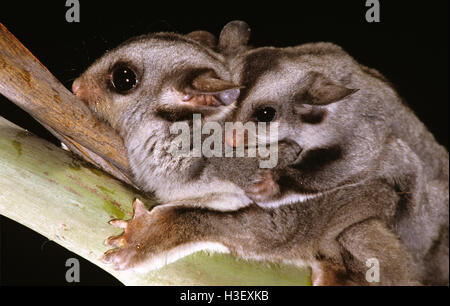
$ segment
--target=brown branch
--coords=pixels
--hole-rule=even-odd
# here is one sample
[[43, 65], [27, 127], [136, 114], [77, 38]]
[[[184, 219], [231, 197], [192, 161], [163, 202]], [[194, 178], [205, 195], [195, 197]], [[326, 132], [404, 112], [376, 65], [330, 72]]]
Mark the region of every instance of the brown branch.
[[0, 93], [26, 111], [73, 151], [86, 160], [114, 176], [130, 184], [130, 170], [126, 153], [122, 140], [114, 130], [107, 124], [98, 120], [83, 102], [79, 100], [58, 81], [0, 22]]

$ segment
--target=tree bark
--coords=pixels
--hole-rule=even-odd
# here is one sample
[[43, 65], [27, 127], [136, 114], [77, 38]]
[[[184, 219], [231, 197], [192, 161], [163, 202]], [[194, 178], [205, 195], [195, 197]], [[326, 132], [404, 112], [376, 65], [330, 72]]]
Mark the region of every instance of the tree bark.
[[26, 111], [51, 132], [74, 152], [93, 164], [116, 177], [131, 185], [129, 164], [124, 146], [121, 138], [110, 126], [96, 118], [82, 101], [78, 99], [59, 82], [21, 43], [0, 23], [0, 93]]

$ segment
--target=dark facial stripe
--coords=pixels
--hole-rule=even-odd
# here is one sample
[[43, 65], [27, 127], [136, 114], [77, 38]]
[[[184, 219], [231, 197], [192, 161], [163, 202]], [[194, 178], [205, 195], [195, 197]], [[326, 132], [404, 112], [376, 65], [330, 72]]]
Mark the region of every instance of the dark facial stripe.
[[251, 53], [246, 57], [243, 70], [243, 74], [241, 78], [240, 82], [244, 87], [241, 91], [240, 97], [237, 102], [238, 106], [249, 94], [257, 83], [260, 78], [267, 72], [274, 69], [278, 64], [281, 57], [283, 53], [281, 49], [261, 49], [256, 52]]
[[191, 120], [193, 119], [193, 114], [192, 110], [189, 110], [185, 108], [158, 108], [156, 111], [155, 115], [160, 118], [164, 120], [169, 122], [173, 122]]
[[325, 118], [326, 118], [327, 112], [325, 109], [313, 108], [310, 112], [306, 113], [300, 115], [302, 122], [309, 124], [318, 124], [322, 123]]
[[343, 150], [339, 145], [335, 145], [328, 148], [319, 148], [306, 151], [298, 164], [294, 165], [293, 168], [303, 172], [311, 172], [321, 170], [326, 166], [331, 163], [341, 158], [343, 154]]

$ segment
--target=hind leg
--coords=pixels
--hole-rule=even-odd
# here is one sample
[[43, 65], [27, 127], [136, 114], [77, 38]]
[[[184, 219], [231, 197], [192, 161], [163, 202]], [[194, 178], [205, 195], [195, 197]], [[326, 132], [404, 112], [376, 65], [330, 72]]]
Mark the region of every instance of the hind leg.
[[427, 285], [449, 285], [449, 227], [447, 223], [446, 225], [442, 226], [438, 238], [424, 259], [424, 263], [426, 267], [424, 282]]
[[414, 268], [411, 264], [410, 259], [398, 237], [380, 220], [376, 219], [369, 219], [360, 223], [351, 226], [338, 236], [338, 241], [342, 247], [342, 254], [349, 277], [358, 285], [416, 285], [420, 284], [415, 280]]

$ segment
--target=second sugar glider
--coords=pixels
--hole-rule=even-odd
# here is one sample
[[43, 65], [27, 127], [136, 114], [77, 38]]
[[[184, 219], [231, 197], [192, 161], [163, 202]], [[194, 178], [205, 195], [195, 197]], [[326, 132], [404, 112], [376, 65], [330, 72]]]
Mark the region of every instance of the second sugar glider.
[[[232, 120], [239, 122], [268, 122], [278, 124], [279, 166], [272, 169], [257, 169], [254, 179], [235, 180], [259, 206], [281, 214], [284, 206], [297, 207], [299, 215], [313, 210], [317, 217], [308, 216], [310, 224], [296, 234], [305, 241], [313, 239], [314, 247], [305, 247], [303, 257], [313, 268], [313, 275], [319, 284], [339, 283], [338, 279], [347, 283], [367, 284], [363, 272], [364, 263], [376, 258], [380, 266], [380, 284], [448, 284], [448, 168], [448, 153], [402, 101], [389, 82], [378, 72], [360, 64], [339, 47], [330, 43], [313, 43], [290, 48], [261, 48], [239, 53], [230, 61], [235, 82], [244, 86]], [[247, 131], [242, 130], [226, 141], [234, 146], [249, 147]], [[306, 255], [311, 252], [316, 255], [316, 262]], [[315, 229], [320, 230], [322, 234], [313, 238]], [[335, 197], [342, 192], [347, 194], [340, 199]], [[217, 173], [226, 173], [227, 166]]]

